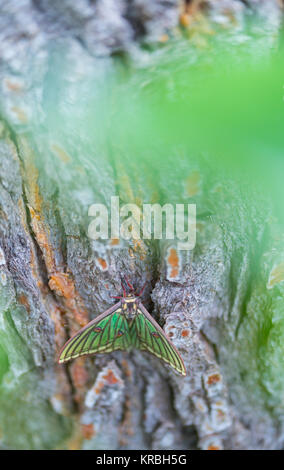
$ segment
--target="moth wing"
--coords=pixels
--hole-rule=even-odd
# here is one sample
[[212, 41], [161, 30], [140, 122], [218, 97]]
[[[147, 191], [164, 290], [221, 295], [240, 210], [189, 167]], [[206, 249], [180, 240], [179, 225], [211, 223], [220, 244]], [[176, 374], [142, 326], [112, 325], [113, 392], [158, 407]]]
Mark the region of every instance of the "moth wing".
[[133, 321], [131, 328], [132, 345], [140, 350], [147, 351], [164, 361], [180, 374], [184, 376], [186, 375], [186, 369], [183, 360], [175, 347], [165, 334], [163, 330], [148, 312], [140, 301], [138, 306], [137, 313]]
[[90, 322], [76, 333], [72, 338], [67, 341], [60, 352], [58, 362], [63, 363], [80, 356], [89, 355], [97, 353], [108, 353], [118, 349], [125, 350], [129, 349], [131, 345], [128, 323], [123, 314], [122, 316], [121, 302], [119, 302]]

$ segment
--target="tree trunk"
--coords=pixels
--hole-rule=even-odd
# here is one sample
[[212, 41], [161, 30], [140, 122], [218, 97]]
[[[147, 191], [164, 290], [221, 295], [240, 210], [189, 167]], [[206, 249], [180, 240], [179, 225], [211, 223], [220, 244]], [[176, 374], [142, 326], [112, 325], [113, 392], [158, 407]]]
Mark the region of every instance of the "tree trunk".
[[[209, 40], [212, 30], [217, 34], [220, 23], [230, 29], [231, 39], [242, 37], [246, 14], [251, 11], [260, 12], [264, 26], [261, 37], [254, 39], [268, 54], [280, 28], [281, 14], [279, 2], [257, 1], [186, 2], [155, 0], [118, 0], [77, 1], [27, 0], [19, 6], [17, 1], [0, 1], [1, 113], [0, 148], [0, 440], [2, 448], [31, 449], [67, 448], [72, 449], [193, 449], [282, 448], [284, 439], [281, 369], [281, 335], [275, 326], [281, 311], [283, 264], [276, 261], [281, 250], [281, 227], [278, 221], [268, 224], [269, 201], [260, 201], [255, 187], [244, 193], [237, 179], [222, 172], [206, 157], [184, 155], [182, 144], [168, 147], [168, 143], [152, 136], [159, 130], [147, 105], [151, 96], [151, 81], [166, 84], [170, 95], [173, 85], [167, 71], [167, 44], [173, 40], [170, 54], [175, 55], [175, 41], [193, 41], [192, 58]], [[121, 352], [77, 359], [66, 365], [57, 364], [58, 352], [67, 339], [90, 320], [113, 304], [112, 296], [121, 295], [121, 275], [126, 275], [138, 290], [147, 281], [142, 299], [145, 306], [163, 327], [183, 356], [189, 374], [183, 379], [157, 359], [139, 351]], [[113, 195], [119, 196], [121, 203], [182, 203], [190, 201], [197, 204], [197, 244], [193, 251], [181, 251], [174, 240], [91, 240], [88, 236], [89, 222], [88, 209], [94, 203], [103, 203], [108, 209]], [[162, 61], [160, 72], [154, 71], [156, 61]]]

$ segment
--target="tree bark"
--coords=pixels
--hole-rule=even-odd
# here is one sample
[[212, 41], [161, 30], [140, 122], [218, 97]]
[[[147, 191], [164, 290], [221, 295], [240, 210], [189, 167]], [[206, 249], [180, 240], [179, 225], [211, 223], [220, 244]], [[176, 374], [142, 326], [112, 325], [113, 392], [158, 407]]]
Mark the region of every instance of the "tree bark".
[[[267, 236], [267, 212], [270, 202], [256, 203], [255, 189], [244, 195], [237, 181], [222, 174], [196, 157], [185, 159], [176, 151], [162, 164], [151, 157], [167, 151], [165, 143], [154, 149], [139, 133], [139, 152], [125, 130], [133, 119], [140, 123], [135, 113], [136, 88], [147, 86], [147, 77], [141, 70], [145, 60], [150, 69], [155, 62], [155, 55], [171, 35], [190, 27], [192, 18], [202, 14], [209, 25], [227, 24], [235, 38], [241, 36], [245, 15], [252, 9], [262, 15], [266, 25], [263, 34], [268, 51], [280, 28], [281, 10], [278, 2], [253, 1], [193, 2], [133, 0], [61, 1], [43, 0], [16, 2], [0, 1], [1, 114], [0, 147], [0, 441], [2, 448], [31, 449], [67, 448], [72, 449], [195, 449], [282, 448], [284, 439], [280, 384], [276, 380], [279, 369], [267, 372], [264, 363], [269, 346], [266, 339], [259, 345], [259, 331], [273, 331], [272, 323], [282, 309], [272, 293], [274, 284], [281, 285], [284, 265], [275, 261], [281, 250], [281, 228], [277, 221], [270, 225]], [[111, 296], [121, 294], [120, 276], [125, 274], [138, 289], [147, 280], [142, 302], [170, 336], [184, 358], [188, 373], [186, 378], [178, 377], [158, 360], [137, 351], [77, 359], [66, 366], [57, 365], [58, 352], [70, 336], [113, 303]], [[89, 206], [96, 201], [110, 207], [111, 196], [118, 195], [123, 203], [155, 202], [155, 192], [163, 195], [163, 202], [180, 203], [190, 196], [199, 208], [197, 247], [191, 253], [179, 251], [175, 242], [122, 240], [93, 241], [87, 236]], [[128, 121], [114, 128], [112, 112], [117, 111], [120, 94], [129, 96]], [[130, 58], [139, 71], [130, 79], [122, 66]], [[206, 33], [204, 29], [193, 36], [197, 45]], [[233, 17], [242, 26], [235, 31]], [[98, 112], [88, 115], [95, 106]]]

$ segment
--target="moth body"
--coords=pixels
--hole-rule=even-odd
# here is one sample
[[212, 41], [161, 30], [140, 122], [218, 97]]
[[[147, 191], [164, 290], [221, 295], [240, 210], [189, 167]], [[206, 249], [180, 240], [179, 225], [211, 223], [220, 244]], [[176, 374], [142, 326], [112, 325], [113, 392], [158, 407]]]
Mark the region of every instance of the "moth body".
[[129, 295], [121, 299], [122, 308], [122, 312], [126, 317], [127, 321], [131, 323], [134, 318], [137, 314], [138, 306], [138, 297], [131, 295]]

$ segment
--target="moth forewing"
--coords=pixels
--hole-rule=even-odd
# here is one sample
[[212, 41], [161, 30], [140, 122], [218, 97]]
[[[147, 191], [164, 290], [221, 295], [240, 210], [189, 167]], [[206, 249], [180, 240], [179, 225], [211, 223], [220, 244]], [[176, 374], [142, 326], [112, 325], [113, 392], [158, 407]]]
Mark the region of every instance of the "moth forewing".
[[[77, 357], [90, 354], [94, 354], [96, 352], [84, 352], [84, 343], [92, 332], [95, 332], [94, 328], [103, 320], [118, 310], [121, 306], [121, 300], [107, 310], [91, 321], [84, 327], [82, 328], [65, 343], [60, 352], [58, 362], [60, 363], [64, 363], [68, 361]], [[96, 332], [100, 335], [100, 329]]]

